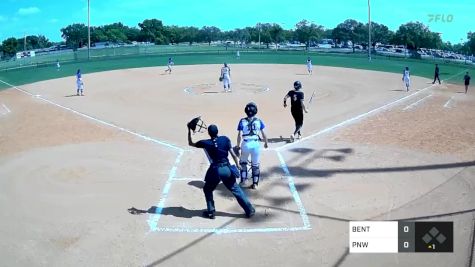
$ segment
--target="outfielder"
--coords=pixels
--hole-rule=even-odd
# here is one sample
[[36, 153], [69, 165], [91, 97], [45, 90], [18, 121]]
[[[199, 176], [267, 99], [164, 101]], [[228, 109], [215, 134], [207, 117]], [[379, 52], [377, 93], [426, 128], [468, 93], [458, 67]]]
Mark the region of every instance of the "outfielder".
[[410, 72], [408, 67], [407, 66], [403, 72], [403, 75], [402, 80], [404, 81], [406, 88], [406, 92], [410, 91], [409, 90], [410, 84]]
[[301, 133], [300, 131], [303, 125], [303, 119], [304, 117], [303, 112], [308, 113], [308, 111], [304, 103], [304, 94], [301, 90], [302, 86], [300, 81], [295, 81], [293, 85], [295, 90], [290, 90], [284, 98], [283, 103], [284, 108], [288, 106], [286, 102], [287, 98], [291, 98], [291, 113], [294, 119], [295, 123], [295, 131], [291, 134], [290, 139], [292, 143], [296, 136], [301, 137]]
[[84, 96], [83, 92], [84, 88], [84, 84], [82, 79], [82, 75], [80, 69], [78, 69], [76, 75], [77, 92], [77, 96]]
[[309, 56], [307, 59], [306, 67], [307, 65], [307, 70], [309, 75], [312, 75], [313, 71], [312, 61], [311, 60]]
[[439, 75], [440, 71], [438, 64], [435, 64], [434, 77], [434, 79], [432, 83], [433, 85], [436, 81], [436, 79], [439, 83], [440, 85], [441, 83]]
[[465, 93], [466, 94], [467, 94], [469, 85], [470, 85], [470, 81], [471, 77], [469, 76], [469, 72], [467, 71], [464, 77]]
[[227, 92], [231, 92], [231, 87], [230, 89], [231, 81], [231, 72], [230, 67], [226, 64], [228, 63], [224, 63], [224, 65], [221, 69], [221, 72], [220, 77], [223, 83], [224, 91]]
[[257, 105], [251, 101], [245, 107], [245, 112], [247, 117], [240, 119], [237, 129], [238, 130], [237, 141], [238, 147], [236, 148], [241, 150], [240, 160], [241, 170], [241, 185], [245, 185], [248, 178], [248, 172], [247, 168], [249, 155], [251, 158], [251, 167], [253, 183], [250, 189], [257, 189], [260, 176], [260, 141], [259, 134], [261, 133], [264, 140], [264, 147], [268, 148], [268, 142], [267, 137], [264, 131], [265, 126], [262, 120], [254, 116], [258, 113]]

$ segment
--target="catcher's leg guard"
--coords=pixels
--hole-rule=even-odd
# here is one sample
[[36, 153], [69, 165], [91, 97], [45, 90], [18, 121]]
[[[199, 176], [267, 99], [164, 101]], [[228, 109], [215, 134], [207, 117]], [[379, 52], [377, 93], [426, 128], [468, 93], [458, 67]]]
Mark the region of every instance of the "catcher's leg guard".
[[253, 184], [257, 184], [256, 185], [259, 183], [260, 175], [260, 169], [259, 164], [254, 165], [254, 163], [251, 168], [252, 172]]
[[246, 179], [247, 181], [248, 176], [247, 165], [249, 163], [241, 161], [240, 163], [241, 167], [241, 183], [243, 183]]

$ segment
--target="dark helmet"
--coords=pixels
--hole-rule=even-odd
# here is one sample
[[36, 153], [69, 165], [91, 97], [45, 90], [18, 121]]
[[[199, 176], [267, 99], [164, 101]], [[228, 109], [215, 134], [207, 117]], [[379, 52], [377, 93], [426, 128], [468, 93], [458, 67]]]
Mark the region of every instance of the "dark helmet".
[[293, 85], [295, 90], [300, 90], [302, 87], [302, 85], [300, 81], [295, 81]]
[[244, 111], [245, 111], [245, 112], [248, 117], [252, 117], [256, 115], [258, 111], [257, 105], [253, 102], [251, 102], [247, 104]]
[[218, 127], [216, 125], [212, 124], [213, 125], [209, 125], [208, 128], [208, 133], [212, 138], [217, 137], [218, 133]]

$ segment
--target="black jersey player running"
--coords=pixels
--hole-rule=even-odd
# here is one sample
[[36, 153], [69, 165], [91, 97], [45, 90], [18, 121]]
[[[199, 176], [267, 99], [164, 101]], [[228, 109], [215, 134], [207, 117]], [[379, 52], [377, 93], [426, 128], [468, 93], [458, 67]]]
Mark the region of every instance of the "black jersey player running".
[[294, 90], [289, 91], [284, 98], [284, 104], [283, 102], [284, 107], [287, 107], [287, 98], [291, 98], [291, 113], [295, 121], [295, 130], [289, 139], [293, 142], [296, 137], [301, 138], [301, 129], [303, 125], [303, 120], [304, 116], [303, 112], [308, 113], [308, 111], [304, 103], [304, 94], [301, 90], [302, 86], [300, 81], [295, 81], [293, 85], [294, 86]]

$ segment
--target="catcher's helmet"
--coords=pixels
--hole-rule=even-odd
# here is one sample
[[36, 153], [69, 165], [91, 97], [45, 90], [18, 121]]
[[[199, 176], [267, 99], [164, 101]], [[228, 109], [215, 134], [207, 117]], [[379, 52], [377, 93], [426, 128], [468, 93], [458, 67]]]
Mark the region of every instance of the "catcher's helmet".
[[300, 90], [302, 87], [302, 85], [300, 81], [295, 81], [293, 85], [295, 90]]
[[254, 102], [251, 102], [247, 104], [244, 111], [245, 111], [245, 112], [248, 117], [252, 117], [256, 115], [258, 111], [257, 106]]

